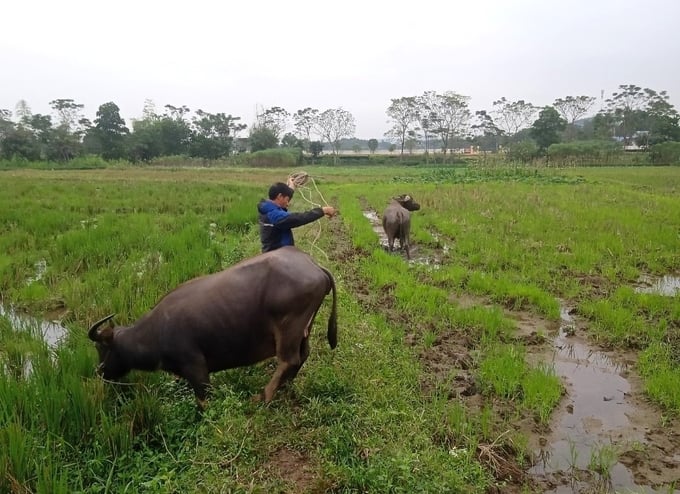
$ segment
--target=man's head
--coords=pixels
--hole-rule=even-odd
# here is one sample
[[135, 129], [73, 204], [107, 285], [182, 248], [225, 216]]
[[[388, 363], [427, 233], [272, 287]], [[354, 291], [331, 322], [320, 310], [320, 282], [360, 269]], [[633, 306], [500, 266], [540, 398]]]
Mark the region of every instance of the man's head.
[[277, 204], [282, 207], [287, 207], [290, 200], [294, 194], [294, 190], [286, 184], [281, 182], [277, 182], [271, 186], [268, 193], [269, 199]]

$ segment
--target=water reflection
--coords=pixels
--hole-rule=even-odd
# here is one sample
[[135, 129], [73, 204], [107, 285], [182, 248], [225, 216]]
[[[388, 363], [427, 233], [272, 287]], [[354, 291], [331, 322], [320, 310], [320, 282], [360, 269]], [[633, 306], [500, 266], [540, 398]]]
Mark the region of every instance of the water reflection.
[[667, 275], [660, 277], [655, 277], [647, 275], [643, 275], [637, 282], [635, 286], [635, 291], [638, 293], [645, 293], [656, 294], [666, 296], [674, 296], [680, 294], [680, 276]]
[[20, 314], [12, 309], [7, 309], [0, 303], [0, 316], [3, 316], [9, 320], [11, 325], [15, 330], [20, 331], [35, 332], [41, 336], [51, 349], [56, 347], [67, 334], [67, 328], [61, 325], [59, 321], [50, 321], [40, 320], [24, 314]]
[[556, 374], [566, 382], [568, 397], [564, 410], [556, 415], [557, 423], [552, 426], [552, 432], [535, 454], [535, 463], [529, 471], [531, 475], [546, 476], [559, 472], [572, 472], [571, 485], [561, 486], [549, 492], [556, 494], [578, 492], [585, 486], [578, 479], [578, 472], [585, 471], [593, 472], [595, 462], [605, 474], [598, 481], [599, 492], [628, 492], [653, 493], [657, 491], [645, 486], [640, 486], [635, 483], [632, 472], [617, 460], [618, 453], [613, 440], [623, 437], [631, 443], [645, 443], [644, 431], [631, 424], [629, 417], [633, 416], [634, 409], [627, 399], [631, 386], [625, 377], [628, 366], [616, 361], [606, 354], [591, 348], [586, 343], [574, 337], [576, 324], [572, 315], [573, 309], [562, 307], [560, 330], [554, 341], [553, 364]]

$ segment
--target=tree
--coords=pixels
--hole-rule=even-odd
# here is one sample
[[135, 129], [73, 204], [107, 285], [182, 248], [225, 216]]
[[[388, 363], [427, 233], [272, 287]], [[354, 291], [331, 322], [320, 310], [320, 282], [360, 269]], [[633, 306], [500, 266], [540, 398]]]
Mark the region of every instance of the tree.
[[520, 100], [513, 102], [507, 101], [505, 97], [493, 102], [493, 109], [491, 113], [496, 126], [502, 131], [505, 136], [512, 137], [521, 130], [528, 127], [534, 119], [537, 109], [530, 103]]
[[157, 136], [160, 142], [161, 156], [166, 156], [189, 155], [189, 151], [192, 137], [192, 130], [189, 123], [185, 120], [185, 116], [191, 111], [187, 106], [176, 107], [169, 104], [165, 104], [166, 113], [158, 119], [151, 122], [158, 130]]
[[270, 127], [255, 126], [251, 128], [249, 139], [250, 148], [251, 152], [274, 148], [278, 147], [278, 138]]
[[311, 141], [311, 133], [315, 126], [319, 111], [312, 108], [308, 107], [298, 111], [293, 115], [294, 127], [298, 137], [304, 141], [308, 145]]
[[315, 159], [321, 154], [323, 150], [323, 146], [322, 142], [318, 141], [313, 141], [311, 142], [310, 143], [310, 148], [309, 150], [313, 158]]
[[560, 115], [569, 125], [573, 125], [576, 120], [586, 115], [596, 100], [594, 97], [586, 96], [567, 96], [563, 99], [559, 98], [554, 101], [553, 106]]
[[13, 128], [7, 128], [4, 132], [0, 132], [0, 157], [5, 159], [22, 158], [31, 161], [36, 161], [40, 159], [40, 147], [35, 137], [31, 131], [25, 127], [21, 126]]
[[415, 130], [411, 130], [408, 132], [408, 136], [405, 142], [405, 146], [409, 153], [410, 154], [412, 154], [414, 150], [417, 146], [417, 135]]
[[10, 111], [5, 109], [0, 109], [0, 138], [15, 127], [11, 119], [12, 115]]
[[19, 123], [24, 124], [29, 121], [32, 115], [32, 112], [28, 104], [25, 100], [21, 99], [17, 103], [15, 107], [15, 113]]
[[85, 105], [75, 103], [73, 99], [58, 99], [49, 102], [50, 105], [57, 114], [59, 123], [67, 132], [74, 132], [78, 131], [77, 124], [81, 116], [81, 111]]
[[409, 131], [413, 130], [413, 125], [417, 120], [417, 102], [415, 97], [403, 97], [401, 98], [391, 99], [391, 103], [386, 112], [389, 118], [388, 123], [392, 122], [392, 126], [385, 134], [386, 137], [390, 137], [395, 139], [400, 143], [401, 155], [403, 157], [405, 144]]
[[541, 151], [546, 151], [548, 147], [552, 144], [560, 142], [560, 134], [565, 128], [567, 124], [566, 120], [560, 116], [559, 112], [554, 108], [550, 106], [546, 106], [543, 110], [540, 111], [538, 119], [533, 124], [530, 130], [530, 134], [538, 145]]
[[109, 102], [100, 106], [96, 114], [95, 123], [94, 127], [88, 131], [86, 138], [89, 137], [95, 141], [103, 158], [108, 160], [113, 159], [121, 159], [125, 154], [125, 140], [130, 131], [121, 117], [119, 108], [114, 102]]
[[498, 151], [499, 145], [499, 137], [503, 134], [502, 130], [498, 128], [494, 122], [493, 117], [484, 110], [475, 111], [476, 123], [472, 125], [474, 135], [473, 139], [480, 147], [484, 152], [489, 151]]
[[290, 133], [286, 133], [281, 141], [282, 146], [290, 148], [296, 147], [304, 150], [305, 146], [303, 141], [297, 138], [294, 134]]
[[425, 158], [427, 164], [429, 157], [429, 137], [432, 129], [437, 118], [432, 109], [437, 94], [433, 91], [426, 91], [420, 96], [416, 97], [416, 118], [418, 121], [423, 134], [425, 146]]
[[605, 108], [598, 113], [603, 117], [599, 121], [608, 123], [614, 136], [620, 137], [625, 144], [632, 144], [637, 133], [644, 132], [649, 133], [649, 142], [662, 142], [680, 133], [678, 126], [678, 114], [674, 107], [668, 102], [669, 98], [665, 91], [657, 92], [648, 88], [644, 88], [634, 85], [621, 85], [618, 92], [613, 92], [612, 97], [605, 100]]
[[329, 109], [323, 112], [319, 115], [315, 125], [318, 135], [327, 141], [331, 147], [334, 155], [334, 163], [337, 164], [337, 159], [340, 147], [340, 140], [345, 137], [353, 137], [356, 127], [353, 115], [349, 112], [341, 108], [337, 109]]
[[563, 99], [559, 98], [554, 101], [553, 106], [559, 113], [562, 118], [567, 122], [567, 139], [570, 140], [576, 136], [577, 130], [575, 127], [575, 121], [586, 115], [595, 102], [596, 98], [588, 96], [567, 96]]
[[128, 143], [128, 148], [129, 156], [132, 161], [148, 161], [162, 155], [161, 129], [159, 123], [155, 118], [149, 119], [145, 119], [136, 120], [132, 122], [133, 130]]
[[379, 144], [377, 139], [376, 139], [373, 138], [368, 140], [368, 147], [371, 154], [374, 154], [377, 149], [378, 145]]
[[432, 125], [431, 129], [432, 133], [439, 135], [441, 141], [442, 151], [445, 153], [450, 149], [453, 138], [457, 136], [464, 136], [468, 133], [469, 127], [469, 123], [471, 115], [468, 106], [469, 97], [460, 95], [452, 91], [448, 91], [442, 94], [435, 93], [429, 104], [429, 112]]
[[240, 117], [235, 117], [222, 113], [212, 114], [199, 109], [196, 113], [197, 116], [192, 119], [193, 131], [191, 140], [190, 155], [207, 159], [217, 159], [231, 154], [233, 149], [234, 139], [238, 133], [246, 128], [245, 124], [239, 123]]
[[256, 126], [269, 129], [276, 138], [277, 144], [286, 129], [288, 120], [291, 114], [284, 109], [276, 106], [267, 109], [257, 115], [257, 119]]

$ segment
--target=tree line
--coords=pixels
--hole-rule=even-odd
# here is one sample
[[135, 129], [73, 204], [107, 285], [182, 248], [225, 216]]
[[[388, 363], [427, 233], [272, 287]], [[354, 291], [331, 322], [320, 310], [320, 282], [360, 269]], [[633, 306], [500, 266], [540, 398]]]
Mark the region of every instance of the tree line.
[[[141, 118], [133, 120], [130, 130], [114, 102], [103, 103], [98, 109], [93, 122], [83, 117], [83, 106], [70, 99], [57, 99], [49, 103], [53, 111], [52, 115], [34, 114], [26, 101], [19, 101], [14, 112], [0, 108], [0, 158], [30, 160], [67, 161], [79, 156], [93, 154], [108, 160], [148, 161], [156, 157], [178, 155], [209, 159], [220, 159], [236, 153], [283, 147], [298, 147], [317, 157], [325, 148], [337, 157], [344, 139], [353, 138], [356, 126], [352, 113], [340, 108], [321, 111], [308, 107], [292, 113], [281, 107], [260, 108], [250, 128], [235, 115], [198, 110], [193, 112], [186, 106], [166, 105], [161, 113], [150, 100], [146, 101]], [[453, 92], [424, 91], [423, 95], [393, 98], [386, 110], [389, 128], [385, 135], [402, 154], [415, 148], [450, 153], [461, 147], [474, 146], [485, 152], [500, 151], [518, 143], [530, 143], [537, 152], [547, 152], [551, 145], [575, 140], [598, 139], [645, 147], [669, 141], [680, 141], [679, 113], [670, 103], [667, 93], [632, 85], [621, 85], [602, 105], [593, 118], [586, 118], [597, 100], [591, 96], [568, 96], [556, 99], [551, 106], [538, 107], [524, 100], [510, 101], [503, 97], [493, 102], [491, 109], [472, 112], [469, 107], [470, 97]], [[378, 139], [372, 137], [366, 144], [372, 153], [378, 148]]]

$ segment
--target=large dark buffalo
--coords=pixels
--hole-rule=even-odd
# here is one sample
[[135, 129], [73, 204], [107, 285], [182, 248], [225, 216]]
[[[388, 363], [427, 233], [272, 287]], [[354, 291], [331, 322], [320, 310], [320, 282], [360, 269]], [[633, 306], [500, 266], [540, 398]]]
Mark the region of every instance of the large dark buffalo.
[[87, 335], [95, 342], [99, 355], [98, 371], [106, 380], [116, 380], [133, 369], [152, 371], [162, 369], [185, 378], [192, 387], [200, 406], [204, 406], [211, 372], [253, 364], [274, 356], [278, 358], [278, 366], [259, 398], [268, 403], [282, 384], [294, 378], [309, 355], [309, 336], [316, 314], [327, 294], [333, 290], [332, 307], [328, 322], [327, 337], [331, 348], [335, 348], [337, 341], [336, 287], [332, 273], [316, 264], [310, 256], [294, 247], [287, 246], [243, 261], [221, 272], [196, 278], [182, 284], [162, 298], [153, 309], [130, 326], [100, 326], [114, 316], [109, 316], [93, 324]]
[[395, 239], [398, 238], [400, 243], [400, 248], [405, 251], [408, 259], [410, 259], [410, 248], [409, 244], [410, 226], [410, 211], [416, 211], [420, 209], [420, 205], [414, 201], [410, 195], [405, 194], [393, 198], [383, 213], [382, 222], [383, 228], [388, 240], [388, 248], [391, 253], [393, 251]]

